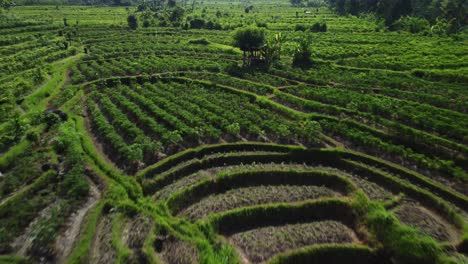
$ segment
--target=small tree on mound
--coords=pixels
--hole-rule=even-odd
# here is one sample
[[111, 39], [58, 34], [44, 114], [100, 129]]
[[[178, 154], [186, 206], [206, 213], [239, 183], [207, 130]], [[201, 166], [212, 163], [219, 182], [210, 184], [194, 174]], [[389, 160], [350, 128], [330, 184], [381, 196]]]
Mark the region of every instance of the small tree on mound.
[[254, 27], [244, 27], [246, 28], [241, 28], [235, 31], [234, 36], [233, 34], [234, 46], [239, 48], [244, 52], [243, 59], [244, 65], [250, 66], [256, 62], [261, 60], [260, 55], [260, 49], [264, 46], [265, 42], [265, 30], [260, 28]]

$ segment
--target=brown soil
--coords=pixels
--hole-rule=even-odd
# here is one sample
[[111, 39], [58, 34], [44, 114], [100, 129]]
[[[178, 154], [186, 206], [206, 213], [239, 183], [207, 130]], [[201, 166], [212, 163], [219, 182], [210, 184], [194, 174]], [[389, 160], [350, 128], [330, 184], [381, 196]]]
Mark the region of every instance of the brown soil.
[[350, 174], [345, 175], [350, 178], [355, 185], [359, 188], [367, 195], [369, 199], [382, 201], [391, 199], [394, 195], [392, 192], [377, 184], [364, 178], [362, 178], [358, 176]]
[[339, 222], [333, 221], [322, 221], [310, 223], [289, 225], [274, 227], [274, 226], [255, 229], [233, 235], [228, 239], [241, 251], [239, 255], [247, 259], [249, 263], [261, 263], [271, 258], [275, 255], [281, 253], [291, 250], [315, 244], [336, 243], [360, 243], [354, 231]]
[[116, 259], [117, 255], [115, 250], [112, 244], [112, 217], [109, 215], [102, 216], [97, 226], [90, 252], [88, 258], [89, 263], [114, 263]]
[[144, 258], [144, 253], [142, 252], [142, 248], [144, 244], [145, 240], [152, 228], [154, 221], [150, 218], [146, 216], [142, 215], [138, 215], [126, 224], [123, 233], [122, 238], [123, 244], [133, 251], [133, 255], [129, 261], [131, 263], [141, 263]]
[[210, 214], [229, 210], [241, 207], [270, 203], [289, 202], [294, 202], [325, 197], [339, 197], [341, 194], [328, 188], [320, 186], [281, 185], [277, 186], [258, 186], [248, 187], [230, 190], [225, 193], [213, 195], [203, 198], [201, 201], [190, 206], [183, 211], [181, 215], [188, 218], [193, 221], [207, 216]]
[[[303, 171], [310, 170], [322, 169], [328, 171], [332, 168], [316, 166], [310, 166], [302, 164], [288, 164], [266, 163], [260, 163], [256, 164], [248, 164], [238, 165], [219, 167], [215, 167], [204, 170], [198, 171], [175, 182], [171, 184], [166, 186], [154, 194], [154, 199], [167, 199], [170, 195], [174, 193], [182, 190], [202, 180], [209, 179], [213, 179], [221, 172], [225, 172], [232, 173], [240, 171], [269, 169], [271, 170], [275, 169], [282, 170], [299, 170]], [[335, 169], [331, 169], [335, 172], [342, 174], [342, 172]]]
[[162, 245], [162, 249], [160, 253], [161, 258], [163, 259], [165, 264], [194, 264], [199, 262], [199, 256], [196, 247], [186, 242], [178, 240], [173, 237], [169, 237], [164, 241]]
[[400, 221], [405, 224], [411, 226], [415, 227], [419, 229], [424, 233], [431, 236], [440, 241], [456, 242], [460, 236], [459, 232], [454, 226], [449, 223], [436, 213], [424, 207], [418, 203], [414, 201], [405, 201], [400, 205], [395, 208], [393, 212]]

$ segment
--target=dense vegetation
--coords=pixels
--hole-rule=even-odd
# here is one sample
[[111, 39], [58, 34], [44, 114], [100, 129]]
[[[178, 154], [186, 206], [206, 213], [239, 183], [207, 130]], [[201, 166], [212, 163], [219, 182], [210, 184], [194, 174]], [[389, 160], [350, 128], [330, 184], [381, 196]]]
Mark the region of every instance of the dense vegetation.
[[343, 15], [346, 14], [356, 15], [364, 13], [372, 12], [380, 16], [386, 23], [394, 28], [401, 27], [406, 27], [418, 32], [423, 30], [429, 26], [429, 21], [438, 26], [442, 26], [447, 33], [455, 33], [460, 30], [468, 24], [468, 8], [465, 1], [461, 0], [375, 0], [371, 1], [365, 0], [328, 0], [330, 6], [338, 13]]
[[0, 216], [0, 263], [467, 263], [468, 257], [468, 36], [466, 32], [466, 10], [463, 1], [279, 1], [257, 2], [233, 1], [146, 1], [135, 3], [123, 1], [67, 1], [69, 5], [48, 1], [1, 2], [0, 25]]

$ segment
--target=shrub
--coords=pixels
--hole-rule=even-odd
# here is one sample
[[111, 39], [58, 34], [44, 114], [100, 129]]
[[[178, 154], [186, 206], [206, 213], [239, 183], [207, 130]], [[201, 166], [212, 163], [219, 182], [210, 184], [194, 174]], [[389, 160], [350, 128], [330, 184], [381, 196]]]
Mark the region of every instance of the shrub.
[[312, 53], [310, 49], [310, 42], [311, 42], [308, 38], [304, 37], [297, 42], [297, 45], [293, 55], [293, 66], [302, 68], [306, 68], [310, 67], [313, 63], [311, 57]]
[[313, 24], [310, 30], [312, 32], [327, 32], [327, 24], [325, 23], [320, 23], [318, 22]]
[[69, 199], [74, 200], [79, 200], [87, 195], [89, 191], [89, 185], [84, 177], [84, 166], [76, 165], [65, 174], [63, 182], [61, 186], [61, 194]]
[[239, 123], [233, 123], [229, 125], [226, 128], [227, 132], [232, 135], [235, 136], [239, 135], [240, 133], [240, 127]]
[[263, 22], [256, 22], [257, 27], [267, 28], [267, 23]]
[[202, 38], [198, 39], [193, 39], [188, 41], [189, 44], [207, 45], [211, 44], [210, 43], [206, 38]]
[[189, 22], [190, 24], [190, 28], [193, 29], [201, 29], [205, 26], [205, 22], [206, 23], [204, 19], [198, 18], [196, 18], [194, 19]]
[[135, 30], [138, 28], [138, 20], [136, 15], [134, 14], [132, 14], [127, 17], [127, 22], [130, 29]]
[[305, 25], [300, 24], [296, 24], [295, 27], [295, 29], [293, 30], [298, 31], [306, 31], [306, 29], [307, 29]]
[[33, 143], [38, 141], [39, 137], [39, 132], [37, 131], [29, 131], [26, 135], [27, 140], [28, 140]]
[[419, 33], [429, 29], [429, 23], [426, 19], [417, 17], [408, 16], [400, 18], [397, 22], [396, 21], [394, 26], [398, 29], [406, 31], [413, 33]]

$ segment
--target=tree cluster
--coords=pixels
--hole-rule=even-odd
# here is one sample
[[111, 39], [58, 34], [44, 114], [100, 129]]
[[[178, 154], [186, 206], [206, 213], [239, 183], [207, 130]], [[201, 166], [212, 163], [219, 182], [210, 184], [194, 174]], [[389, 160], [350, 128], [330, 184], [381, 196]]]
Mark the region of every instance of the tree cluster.
[[5, 9], [9, 9], [11, 7], [12, 3], [10, 0], [0, 0], [0, 10]]
[[446, 19], [453, 30], [457, 30], [464, 26], [468, 23], [467, 5], [465, 0], [328, 0], [329, 6], [339, 14], [344, 15], [358, 15], [362, 13], [374, 12], [385, 20], [387, 26], [391, 26], [400, 18], [404, 16], [416, 16], [435, 22], [437, 18], [442, 19]]

